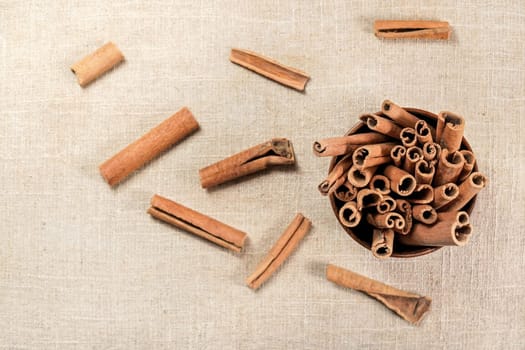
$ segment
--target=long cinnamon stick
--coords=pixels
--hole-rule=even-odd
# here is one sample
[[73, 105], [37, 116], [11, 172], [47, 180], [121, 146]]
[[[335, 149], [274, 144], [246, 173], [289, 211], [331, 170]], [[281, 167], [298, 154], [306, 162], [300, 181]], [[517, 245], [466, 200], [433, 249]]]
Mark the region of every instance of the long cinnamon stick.
[[336, 198], [344, 202], [348, 202], [353, 200], [357, 198], [358, 189], [347, 181], [344, 181], [341, 185], [336, 188], [333, 192]]
[[383, 196], [378, 192], [377, 191], [366, 188], [367, 189], [361, 189], [357, 194], [357, 208], [360, 212], [363, 208], [374, 207], [377, 205], [383, 200]]
[[453, 183], [448, 183], [434, 188], [434, 199], [432, 205], [436, 210], [441, 208], [453, 200], [456, 199], [459, 194], [459, 189], [457, 185]]
[[348, 181], [353, 185], [358, 188], [362, 188], [369, 184], [373, 175], [377, 169], [377, 167], [370, 167], [362, 170], [358, 169], [354, 164], [349, 170], [347, 176]]
[[407, 321], [413, 324], [417, 324], [422, 320], [424, 316], [430, 309], [431, 299], [427, 297], [397, 289], [390, 286], [334, 265], [328, 264], [326, 274], [328, 280], [340, 286], [353, 289], [364, 293], [378, 300], [391, 310]]
[[457, 151], [451, 153], [446, 148], [441, 151], [440, 158], [435, 174], [433, 181], [434, 186], [439, 186], [446, 183], [454, 183], [457, 181], [464, 166], [464, 159], [462, 154]]
[[405, 225], [401, 230], [397, 231], [399, 233], [405, 235], [409, 233], [411, 231], [413, 223], [412, 207], [410, 203], [408, 201], [404, 199], [396, 199], [396, 211], [400, 213], [403, 217], [405, 221]]
[[404, 161], [406, 154], [406, 149], [403, 145], [398, 145], [393, 148], [392, 148], [390, 156], [391, 157], [393, 162], [396, 167], [401, 168], [404, 162]]
[[374, 24], [374, 32], [377, 37], [387, 39], [420, 39], [443, 40], [448, 40], [450, 37], [451, 30], [448, 22], [434, 21], [394, 20], [376, 20]]
[[388, 165], [384, 170], [384, 175], [388, 177], [390, 181], [391, 186], [391, 190], [401, 196], [408, 196], [412, 194], [416, 188], [417, 183], [415, 179], [412, 175], [405, 171], [392, 165]]
[[232, 48], [230, 56], [230, 61], [244, 67], [281, 84], [295, 89], [303, 92], [309, 77], [305, 72], [299, 70], [282, 64], [274, 60], [251, 51]]
[[416, 181], [419, 184], [430, 184], [432, 183], [435, 172], [435, 168], [433, 164], [429, 164], [426, 160], [422, 159], [417, 162], [415, 167], [414, 174]]
[[476, 160], [474, 155], [473, 152], [466, 150], [462, 150], [459, 152], [463, 155], [464, 161], [464, 165], [462, 170], [459, 176], [459, 181], [461, 182], [465, 180], [471, 173], [475, 165]]
[[403, 229], [405, 225], [405, 221], [403, 217], [399, 213], [393, 212], [383, 213], [373, 214], [369, 213], [366, 218], [368, 222], [373, 226], [377, 228], [384, 229], [386, 228], [391, 229], [398, 231]]
[[376, 258], [383, 259], [390, 257], [393, 251], [394, 231], [391, 229], [374, 229], [373, 232], [372, 242], [371, 246], [371, 250], [373, 254]]
[[405, 159], [403, 165], [404, 170], [412, 174], [414, 173], [416, 163], [420, 160], [423, 159], [423, 154], [422, 149], [416, 146], [413, 146], [408, 148], [407, 147]]
[[364, 133], [360, 133], [347, 136], [328, 138], [313, 142], [313, 151], [315, 155], [321, 157], [342, 155], [351, 153], [361, 145], [379, 143], [384, 142], [390, 139], [388, 136], [375, 132], [368, 132]]
[[160, 154], [198, 129], [199, 125], [190, 111], [185, 107], [176, 113], [151, 130], [140, 138], [123, 149], [111, 158], [101, 164], [99, 168], [101, 174], [111, 187], [119, 183], [134, 171], [138, 169]]
[[200, 181], [203, 188], [208, 188], [266, 169], [271, 166], [278, 165], [289, 165], [295, 163], [295, 157], [292, 145], [290, 141], [284, 138], [274, 138], [274, 139], [252, 147], [199, 170]]
[[279, 267], [291, 254], [296, 248], [311, 227], [311, 223], [309, 219], [306, 218], [301, 214], [299, 212], [266, 256], [259, 264], [254, 271], [246, 280], [246, 284], [253, 289], [258, 289]]
[[74, 64], [70, 68], [75, 75], [80, 86], [85, 87], [111, 69], [116, 66], [124, 60], [124, 57], [122, 53], [114, 43], [108, 42], [94, 52], [86, 56], [82, 59]]
[[361, 170], [366, 168], [379, 166], [379, 165], [391, 162], [390, 153], [392, 149], [397, 144], [390, 142], [385, 143], [374, 144], [364, 145], [360, 147], [355, 150], [352, 156], [354, 166]]
[[443, 207], [441, 210], [446, 211], [460, 210], [477, 194], [488, 184], [488, 180], [482, 173], [478, 172], [474, 172], [469, 175], [458, 187], [458, 196]]
[[408, 127], [413, 129], [417, 123], [420, 119], [407, 111], [393, 102], [389, 100], [385, 100], [382, 104], [381, 109], [382, 112], [393, 120], [399, 125], [403, 127]]
[[383, 195], [390, 193], [390, 181], [386, 176], [378, 174], [377, 174], [372, 177], [372, 178], [370, 182], [370, 187], [371, 189], [376, 191]]
[[443, 149], [447, 148], [449, 152], [452, 153], [460, 149], [461, 144], [463, 136], [465, 125], [465, 121], [463, 117], [457, 114], [449, 112], [440, 112], [438, 118], [438, 128], [441, 128], [439, 132], [440, 137], [439, 141], [442, 148]]
[[417, 138], [415, 130], [413, 128], [405, 127], [407, 128], [403, 128], [400, 134], [400, 138], [403, 146], [407, 149], [411, 147], [416, 146], [417, 142]]
[[423, 149], [423, 156], [426, 161], [429, 162], [439, 159], [441, 148], [438, 143], [430, 142], [428, 142], [423, 145], [422, 151]]
[[427, 204], [423, 204], [419, 205], [415, 205], [412, 207], [413, 211], [413, 215], [414, 219], [422, 223], [429, 225], [429, 224], [433, 224], [437, 221], [438, 217], [438, 215], [435, 209], [431, 206]]
[[[351, 155], [347, 155], [336, 164], [330, 172], [325, 180], [318, 186], [318, 190], [324, 195], [327, 195], [334, 186], [337, 180], [342, 177], [346, 179], [346, 174], [348, 170], [352, 164], [352, 159]], [[343, 180], [341, 184], [345, 181]]]
[[218, 245], [237, 252], [240, 252], [243, 247], [246, 237], [245, 233], [212, 218], [158, 195], [154, 195], [151, 200], [151, 206], [147, 212], [154, 217], [208, 240]]
[[374, 114], [366, 114], [359, 117], [363, 122], [367, 125], [370, 130], [386, 135], [394, 139], [399, 139], [402, 128], [391, 120]]
[[417, 204], [427, 204], [432, 202], [434, 197], [434, 191], [432, 187], [430, 185], [426, 184], [419, 184], [413, 192], [407, 199], [409, 202]]
[[347, 227], [356, 227], [360, 223], [362, 216], [361, 212], [358, 209], [356, 201], [349, 201], [342, 206], [339, 211], [339, 218], [342, 224]]
[[[426, 143], [431, 142], [433, 142], [433, 139], [431, 127], [423, 120], [419, 120], [416, 124], [414, 128], [416, 132], [416, 137], [420, 145], [422, 146]], [[435, 129], [434, 132], [435, 134]]]

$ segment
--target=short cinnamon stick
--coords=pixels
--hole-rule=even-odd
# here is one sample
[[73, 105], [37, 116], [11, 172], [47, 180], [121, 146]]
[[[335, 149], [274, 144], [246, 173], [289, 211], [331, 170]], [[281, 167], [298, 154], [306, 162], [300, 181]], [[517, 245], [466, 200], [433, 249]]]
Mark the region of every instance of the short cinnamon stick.
[[405, 235], [407, 234], [411, 231], [413, 223], [412, 207], [411, 205], [407, 200], [403, 199], [396, 199], [396, 211], [400, 213], [403, 217], [405, 221], [405, 225], [401, 230], [396, 232]]
[[419, 120], [416, 124], [414, 128], [416, 133], [416, 137], [419, 144], [422, 146], [426, 143], [433, 142], [433, 139], [431, 127], [423, 120]]
[[474, 155], [473, 152], [466, 150], [462, 150], [459, 152], [463, 155], [464, 161], [464, 165], [462, 170], [459, 176], [459, 181], [461, 182], [465, 180], [471, 173], [475, 165], [476, 160]]
[[240, 252], [243, 247], [246, 237], [245, 233], [212, 218], [158, 195], [154, 195], [151, 200], [151, 206], [148, 210], [149, 214], [158, 219], [185, 230], [209, 241], [233, 251]]
[[391, 197], [387, 195], [383, 196], [382, 200], [376, 205], [376, 211], [379, 213], [383, 214], [395, 210], [397, 205], [396, 201]]
[[418, 184], [416, 188], [413, 192], [407, 199], [409, 202], [417, 204], [427, 204], [432, 202], [434, 197], [434, 191], [432, 187], [430, 185], [426, 184]]
[[423, 318], [426, 313], [430, 310], [431, 298], [397, 289], [390, 286], [334, 265], [328, 264], [326, 274], [328, 280], [340, 286], [353, 289], [364, 293], [376, 299], [382, 303], [388, 308], [410, 323], [417, 325]]
[[114, 43], [108, 42], [94, 52], [86, 56], [82, 59], [74, 64], [70, 68], [77, 78], [78, 83], [81, 87], [85, 87], [111, 69], [121, 63], [125, 59], [122, 53]]
[[198, 129], [199, 125], [190, 111], [185, 107], [176, 113], [151, 130], [140, 138], [123, 149], [111, 158], [101, 164], [99, 168], [101, 174], [111, 187], [118, 184], [134, 171], [138, 169], [166, 150]]
[[279, 267], [291, 254], [296, 248], [311, 227], [311, 223], [309, 219], [306, 218], [301, 214], [299, 212], [266, 256], [259, 264], [254, 271], [246, 280], [246, 284], [253, 289], [258, 289]]
[[393, 212], [383, 213], [373, 214], [369, 213], [366, 218], [368, 222], [373, 226], [377, 228], [384, 229], [392, 229], [396, 231], [399, 231], [403, 229], [405, 225], [405, 221], [403, 217], [399, 213]]
[[443, 40], [448, 40], [450, 37], [451, 29], [448, 22], [436, 21], [424, 21], [402, 20], [376, 20], [374, 24], [374, 32], [377, 38], [392, 39], [420, 39]]
[[374, 229], [373, 232], [372, 242], [371, 246], [371, 250], [373, 254], [376, 258], [383, 259], [390, 257], [393, 251], [394, 231], [391, 229]]
[[414, 174], [415, 167], [417, 162], [422, 159], [423, 159], [423, 154], [422, 149], [416, 146], [413, 146], [408, 148], [407, 147], [405, 159], [403, 165], [404, 170], [408, 172], [409, 173]]
[[299, 70], [282, 64], [274, 60], [251, 51], [232, 48], [230, 56], [230, 61], [286, 86], [293, 88], [299, 91], [304, 91], [306, 84], [310, 77], [304, 72]]
[[334, 193], [335, 197], [341, 201], [346, 202], [352, 201], [352, 200], [356, 199], [358, 191], [358, 189], [347, 181], [344, 181], [341, 185], [336, 188], [333, 193]]
[[209, 188], [268, 168], [275, 165], [289, 165], [295, 163], [295, 157], [292, 145], [290, 141], [284, 138], [274, 138], [274, 139], [252, 147], [199, 170], [200, 181], [203, 188]]
[[430, 142], [428, 142], [423, 145], [422, 151], [423, 149], [423, 156], [426, 161], [429, 162], [439, 159], [441, 148], [438, 143]]
[[313, 151], [315, 155], [321, 157], [342, 155], [351, 153], [361, 145], [372, 144], [384, 142], [390, 139], [388, 136], [375, 132], [367, 132], [347, 136], [328, 138], [313, 142]]

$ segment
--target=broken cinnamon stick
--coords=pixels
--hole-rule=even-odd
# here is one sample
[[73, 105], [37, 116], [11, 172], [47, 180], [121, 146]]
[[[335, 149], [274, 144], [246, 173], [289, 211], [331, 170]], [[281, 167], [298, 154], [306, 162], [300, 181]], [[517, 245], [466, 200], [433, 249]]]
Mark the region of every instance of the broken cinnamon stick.
[[292, 145], [290, 141], [284, 138], [274, 138], [274, 139], [252, 147], [199, 170], [200, 181], [203, 188], [209, 188], [268, 168], [274, 165], [289, 165], [295, 163], [295, 157]]
[[293, 88], [299, 91], [304, 91], [306, 84], [310, 77], [304, 72], [299, 70], [282, 64], [274, 60], [251, 51], [232, 48], [230, 56], [230, 61], [286, 86]]
[[85, 87], [111, 69], [116, 66], [124, 60], [124, 57], [122, 53], [114, 43], [109, 42], [104, 45], [74, 64], [70, 67], [71, 71], [76, 75], [78, 83], [81, 87]]
[[428, 225], [433, 224], [437, 221], [438, 217], [438, 215], [436, 211], [431, 205], [426, 204], [422, 204], [420, 205], [415, 205], [412, 207], [413, 213], [413, 218], [418, 221], [420, 222]]
[[396, 124], [390, 119], [385, 118], [374, 114], [366, 114], [361, 116], [360, 115], [360, 120], [364, 122], [370, 130], [383, 134], [395, 139], [399, 139], [402, 128]]
[[356, 227], [360, 223], [362, 216], [361, 212], [357, 209], [357, 203], [354, 201], [349, 201], [344, 204], [339, 211], [339, 217], [340, 221], [344, 226], [349, 227]]
[[151, 206], [148, 210], [149, 214], [158, 219], [185, 230], [209, 241], [233, 251], [240, 252], [243, 247], [246, 237], [245, 233], [212, 218], [158, 195], [154, 195], [151, 200]]
[[140, 138], [123, 149], [111, 158], [101, 164], [99, 168], [101, 174], [111, 187], [119, 183], [134, 171], [138, 169], [166, 150], [198, 129], [199, 125], [190, 111], [185, 106], [183, 108], [144, 135]]
[[[382, 104], [381, 109], [382, 113], [383, 113], [392, 119], [394, 122], [403, 127], [414, 128], [416, 124], [420, 119], [407, 111], [393, 102], [389, 100], [385, 100]], [[414, 132], [414, 139], [415, 137], [415, 130]]]
[[330, 172], [325, 180], [317, 187], [321, 194], [327, 195], [334, 186], [338, 179], [343, 178], [340, 184], [344, 182], [346, 178], [346, 174], [348, 170], [352, 164], [352, 159], [351, 155], [347, 155], [338, 162], [333, 168]]
[[405, 171], [397, 167], [388, 164], [384, 170], [384, 174], [390, 181], [391, 186], [391, 190], [401, 196], [408, 196], [412, 194], [416, 188], [417, 183], [415, 179], [412, 175]]
[[258, 289], [279, 267], [292, 253], [309, 230], [311, 226], [311, 221], [300, 214], [299, 212], [266, 256], [259, 264], [254, 271], [246, 280], [246, 284], [253, 289]]
[[460, 210], [476, 195], [488, 184], [488, 180], [482, 173], [478, 172], [474, 172], [469, 175], [458, 187], [458, 196], [443, 207], [441, 210], [446, 211]]
[[417, 325], [422, 320], [424, 316], [430, 309], [431, 299], [427, 297], [397, 289], [390, 286], [334, 265], [327, 265], [326, 275], [328, 280], [340, 286], [353, 289], [364, 293], [376, 299], [382, 303], [388, 308], [410, 323]]
[[388, 136], [375, 132], [368, 132], [364, 133], [360, 133], [347, 136], [328, 138], [313, 142], [313, 151], [315, 155], [321, 157], [342, 155], [351, 153], [361, 145], [380, 143], [389, 140]]
[[450, 37], [451, 29], [448, 22], [436, 21], [424, 21], [402, 20], [376, 20], [374, 24], [374, 32], [377, 38], [392, 39], [420, 39], [443, 40], [448, 40]]
[[390, 257], [393, 251], [394, 231], [391, 229], [374, 229], [373, 232], [372, 242], [371, 246], [371, 250], [373, 254], [376, 258], [383, 259]]
[[353, 163], [355, 167], [361, 170], [366, 168], [379, 166], [379, 165], [391, 162], [390, 153], [392, 149], [396, 144], [392, 142], [386, 142], [388, 143], [371, 144], [362, 146], [356, 149], [352, 155]]
[[434, 186], [439, 186], [446, 183], [454, 183], [457, 181], [464, 166], [464, 160], [463, 156], [459, 151], [455, 151], [451, 154], [447, 148], [441, 150], [440, 158], [435, 174], [433, 181]]
[[453, 200], [456, 199], [459, 194], [459, 189], [457, 185], [453, 183], [448, 183], [434, 188], [434, 199], [432, 205], [436, 210], [441, 208]]

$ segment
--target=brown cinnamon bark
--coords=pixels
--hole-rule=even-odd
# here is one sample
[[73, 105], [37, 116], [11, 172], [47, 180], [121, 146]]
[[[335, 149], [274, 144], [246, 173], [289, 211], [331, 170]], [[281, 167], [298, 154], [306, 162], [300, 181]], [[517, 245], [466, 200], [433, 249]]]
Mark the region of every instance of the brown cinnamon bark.
[[199, 170], [200, 181], [203, 188], [208, 188], [266, 169], [271, 166], [278, 165], [289, 165], [295, 163], [295, 157], [292, 145], [290, 141], [284, 138], [275, 138], [271, 140], [255, 146]]
[[361, 189], [357, 194], [357, 208], [360, 212], [364, 208], [370, 207], [374, 207], [383, 200], [383, 196], [378, 192], [367, 188], [365, 189]]
[[434, 199], [432, 205], [436, 210], [441, 208], [453, 200], [456, 199], [459, 194], [459, 189], [457, 185], [453, 183], [448, 183], [435, 188], [434, 189]]
[[464, 131], [465, 126], [465, 122], [463, 117], [459, 115], [449, 112], [440, 112], [438, 119], [438, 128], [442, 128], [439, 132], [440, 137], [439, 141], [442, 149], [448, 149], [449, 152], [452, 153], [460, 149]]
[[378, 203], [377, 202], [376, 208], [377, 212], [383, 214], [395, 210], [397, 205], [396, 201], [391, 197], [387, 195], [383, 196], [382, 200]]
[[426, 184], [419, 184], [421, 185], [417, 185], [416, 189], [414, 191], [407, 199], [409, 202], [417, 204], [427, 204], [432, 202], [433, 201], [434, 191], [432, 187], [430, 185]]
[[466, 244], [471, 236], [472, 228], [469, 222], [469, 217], [467, 212], [461, 211], [438, 212], [438, 217], [436, 223], [432, 225], [418, 224], [414, 225], [411, 234], [397, 237], [401, 243], [406, 245], [427, 246], [462, 246]]
[[403, 127], [408, 127], [413, 129], [417, 123], [420, 119], [414, 115], [410, 113], [403, 108], [397, 105], [389, 100], [385, 100], [382, 104], [381, 111], [399, 125]]
[[420, 120], [416, 123], [415, 128], [416, 136], [418, 143], [422, 146], [426, 143], [433, 142], [433, 137], [432, 133], [434, 132], [435, 134], [435, 130], [431, 130], [431, 128], [424, 120]]
[[364, 293], [376, 299], [382, 303], [388, 308], [410, 323], [417, 325], [423, 318], [426, 313], [430, 310], [431, 298], [397, 289], [390, 286], [334, 265], [328, 264], [326, 274], [328, 280], [340, 286], [353, 289]]
[[441, 152], [441, 148], [438, 143], [429, 142], [424, 144], [422, 149], [423, 151], [423, 156], [426, 161], [429, 162], [439, 159], [439, 157]]
[[339, 211], [339, 217], [340, 221], [344, 226], [349, 227], [356, 227], [360, 223], [362, 215], [361, 214], [357, 207], [357, 203], [354, 201], [349, 201], [343, 205]]
[[354, 201], [353, 200], [357, 198], [358, 189], [347, 181], [343, 183], [334, 190], [334, 194], [336, 198], [344, 202]]
[[413, 218], [418, 221], [420, 222], [428, 225], [433, 224], [437, 221], [438, 217], [438, 215], [435, 209], [431, 206], [427, 204], [423, 204], [421, 205], [415, 205], [412, 207], [413, 213]]
[[134, 171], [138, 169], [166, 150], [198, 129], [199, 125], [190, 111], [185, 107], [176, 113], [151, 130], [140, 138], [126, 147], [107, 161], [100, 165], [99, 169], [101, 174], [111, 187], [119, 183]]
[[414, 174], [417, 183], [420, 184], [430, 184], [432, 183], [435, 172], [435, 168], [433, 164], [429, 164], [426, 160], [422, 159], [416, 163]]
[[403, 146], [407, 149], [411, 147], [416, 146], [417, 142], [416, 131], [412, 128], [407, 128], [409, 127], [402, 129], [400, 136], [401, 141]]
[[420, 160], [423, 159], [423, 154], [422, 149], [416, 146], [413, 146], [408, 148], [407, 147], [405, 159], [403, 165], [404, 170], [408, 172], [409, 173], [414, 174], [415, 168], [416, 163]]
[[396, 231], [400, 231], [404, 228], [405, 224], [405, 220], [399, 213], [393, 212], [388, 212], [386, 213], [381, 213], [375, 214], [369, 213], [366, 218], [369, 224], [377, 228], [384, 229], [386, 228], [395, 230]]
[[386, 176], [378, 174], [377, 174], [372, 177], [372, 178], [370, 182], [370, 187], [371, 189], [376, 191], [383, 195], [386, 195], [390, 193], [390, 181]]
[[121, 63], [125, 59], [122, 53], [114, 43], [108, 42], [94, 52], [86, 56], [82, 59], [71, 66], [72, 73], [75, 73], [78, 82], [81, 87], [85, 87], [111, 69]]
[[352, 156], [354, 166], [361, 170], [367, 168], [379, 166], [379, 165], [391, 162], [390, 153], [392, 149], [397, 144], [390, 142], [386, 143], [372, 144], [361, 146], [355, 150]]
[[404, 146], [400, 145], [396, 145], [391, 151], [390, 155], [393, 162], [396, 167], [401, 168], [403, 165], [406, 154], [406, 149]]
[[459, 176], [459, 181], [461, 182], [465, 180], [471, 173], [474, 167], [476, 160], [474, 155], [473, 152], [466, 150], [462, 150], [459, 152], [463, 155], [464, 161], [464, 165], [462, 170]]
[[259, 264], [254, 271], [246, 280], [246, 284], [253, 289], [258, 289], [279, 267], [291, 254], [296, 248], [311, 227], [311, 223], [309, 219], [305, 218], [302, 214], [298, 213], [294, 219], [287, 228], [263, 260]]
[[386, 135], [394, 139], [399, 139], [402, 128], [391, 120], [374, 114], [366, 114], [359, 117], [363, 122], [367, 125], [370, 130]]
[[371, 180], [372, 177], [377, 169], [377, 167], [370, 167], [362, 170], [358, 169], [354, 164], [349, 170], [347, 176], [348, 181], [357, 188], [361, 188], [367, 186]]
[[450, 37], [451, 29], [448, 22], [434, 21], [423, 21], [401, 20], [376, 20], [374, 24], [374, 32], [377, 37], [387, 39], [419, 39], [442, 40], [448, 40]]
[[368, 132], [364, 133], [360, 133], [347, 136], [328, 138], [313, 142], [313, 151], [315, 155], [320, 157], [344, 155], [351, 153], [361, 145], [380, 143], [391, 139], [387, 136], [376, 132]]
[[488, 184], [488, 179], [484, 175], [479, 172], [475, 172], [468, 175], [470, 176], [458, 186], [458, 196], [442, 208], [443, 211], [450, 211], [459, 210], [463, 208], [466, 204]]
[[251, 51], [232, 48], [230, 56], [230, 61], [246, 68], [281, 84], [295, 89], [299, 91], [304, 91], [306, 84], [310, 77], [304, 72], [294, 68], [286, 66], [274, 60]]
[[456, 151], [451, 154], [446, 148], [441, 151], [440, 158], [436, 171], [433, 182], [434, 186], [439, 186], [446, 183], [455, 183], [458, 179], [464, 165], [464, 159], [461, 153]]
[[340, 185], [345, 182], [347, 171], [351, 167], [352, 163], [352, 159], [351, 155], [347, 155], [338, 162], [333, 168], [330, 172], [325, 180], [317, 187], [321, 194], [327, 195], [334, 186], [337, 180], [343, 178], [343, 180], [338, 184]]
[[245, 233], [205, 215], [183, 206], [159, 195], [154, 195], [151, 200], [151, 206], [148, 210], [149, 214], [156, 218], [208, 240], [220, 246], [224, 247], [233, 251], [240, 252], [243, 247], [246, 237]]
[[376, 258], [383, 259], [390, 257], [393, 251], [394, 231], [390, 229], [374, 229], [373, 232], [372, 242], [371, 246], [371, 250], [373, 254]]
[[402, 199], [396, 199], [396, 211], [400, 213], [403, 217], [405, 221], [405, 225], [402, 230], [396, 231], [399, 233], [405, 235], [409, 233], [411, 231], [413, 223], [412, 208], [411, 204], [406, 200]]
[[401, 196], [408, 196], [412, 194], [416, 188], [417, 183], [415, 179], [412, 175], [401, 169], [391, 165], [388, 165], [384, 170], [384, 174], [390, 181], [391, 186], [391, 190]]

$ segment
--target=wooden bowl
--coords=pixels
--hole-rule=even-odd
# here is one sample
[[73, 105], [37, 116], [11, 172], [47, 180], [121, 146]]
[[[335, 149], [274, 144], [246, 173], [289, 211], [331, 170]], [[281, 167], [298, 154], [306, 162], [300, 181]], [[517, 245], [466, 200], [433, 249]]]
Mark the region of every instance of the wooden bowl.
[[[353, 228], [349, 228], [341, 224], [338, 213], [344, 203], [336, 198], [332, 192], [329, 197], [333, 211], [338, 221], [346, 232], [351, 237], [358, 243], [369, 250], [371, 249], [372, 233], [373, 227], [363, 218], [358, 226]], [[395, 240], [392, 257], [407, 258], [421, 256], [436, 251], [442, 247], [416, 246], [412, 246], [404, 245]], [[424, 120], [430, 125], [436, 128], [437, 120], [437, 115], [428, 111], [412, 108], [405, 108], [407, 111]], [[346, 135], [357, 134], [370, 131], [363, 122], [358, 122], [353, 128], [348, 131]], [[467, 203], [462, 209], [470, 214], [474, 207], [477, 195], [472, 200]], [[337, 163], [343, 156], [338, 156], [332, 158], [329, 168], [329, 173]], [[473, 150], [465, 138], [463, 138], [461, 148], [471, 151]], [[474, 166], [473, 172], [478, 170], [477, 163]], [[385, 116], [380, 111], [376, 115]]]

